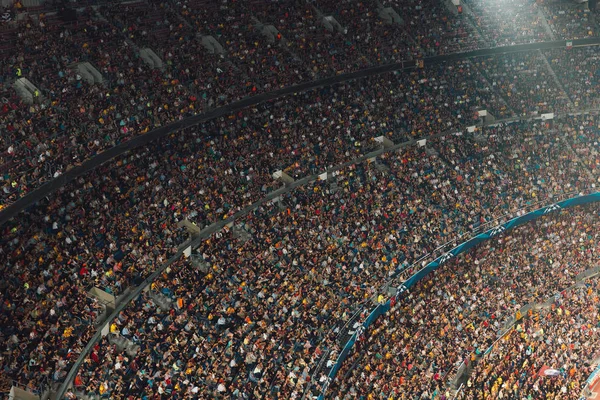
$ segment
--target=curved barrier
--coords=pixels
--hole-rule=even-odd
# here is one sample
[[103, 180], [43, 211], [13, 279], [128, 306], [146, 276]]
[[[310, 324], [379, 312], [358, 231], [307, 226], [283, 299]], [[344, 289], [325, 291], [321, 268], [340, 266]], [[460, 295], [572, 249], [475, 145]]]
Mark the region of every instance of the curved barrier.
[[[85, 161], [79, 165], [72, 167], [56, 178], [52, 179], [4, 208], [0, 213], [0, 226], [26, 208], [54, 192], [71, 181], [120, 155], [177, 131], [194, 126], [212, 119], [255, 105], [279, 98], [291, 94], [304, 92], [312, 89], [388, 72], [416, 68], [415, 60], [384, 65], [304, 83], [243, 99], [199, 115], [192, 116], [187, 118], [153, 130], [102, 152]], [[565, 48], [569, 42], [574, 47], [581, 46], [600, 45], [600, 37], [567, 41], [556, 41], [535, 43], [485, 49], [440, 56], [427, 57], [423, 60], [425, 65], [437, 64], [443, 62], [485, 56], [548, 49]]]
[[[600, 364], [592, 373], [588, 378], [585, 383], [585, 390], [589, 392], [591, 395], [591, 391], [596, 383], [600, 380]], [[585, 396], [581, 396], [580, 400], [584, 400], [588, 397]]]
[[[445, 243], [427, 254], [420, 257], [411, 264], [398, 268], [380, 288], [380, 293], [387, 293], [390, 287], [393, 287], [393, 283], [399, 280], [408, 279], [414, 271], [428, 264], [428, 260], [433, 260], [459, 244], [464, 242], [480, 233], [487, 231], [490, 228], [539, 208], [547, 204], [547, 200], [531, 203], [520, 209], [497, 216], [493, 219], [477, 226], [473, 226], [471, 230], [450, 241]], [[571, 198], [577, 196], [577, 192], [563, 193], [559, 197], [553, 198], [554, 202]], [[321, 370], [318, 369], [313, 372], [313, 378], [310, 382], [310, 386], [306, 388], [302, 399], [304, 400], [315, 382], [315, 378]], [[367, 306], [360, 308], [354, 313], [359, 314], [364, 314], [367, 310]], [[353, 331], [346, 332], [348, 338], [352, 336]], [[342, 341], [337, 342], [341, 345], [346, 343]], [[357, 322], [354, 318], [352, 323]], [[510, 123], [516, 121], [506, 121]]]
[[328, 376], [327, 381], [324, 385], [318, 399], [323, 400], [331, 383], [335, 378], [341, 366], [354, 346], [355, 342], [363, 335], [366, 330], [375, 320], [389, 311], [406, 293], [413, 286], [426, 276], [460, 254], [464, 253], [481, 243], [509, 230], [546, 215], [563, 209], [596, 202], [600, 202], [600, 191], [592, 194], [584, 195], [572, 198], [554, 203], [511, 219], [507, 222], [498, 225], [464, 242], [439, 256], [412, 275], [397, 287], [396, 294], [382, 304], [377, 305], [370, 313], [359, 329], [353, 334], [340, 353]]

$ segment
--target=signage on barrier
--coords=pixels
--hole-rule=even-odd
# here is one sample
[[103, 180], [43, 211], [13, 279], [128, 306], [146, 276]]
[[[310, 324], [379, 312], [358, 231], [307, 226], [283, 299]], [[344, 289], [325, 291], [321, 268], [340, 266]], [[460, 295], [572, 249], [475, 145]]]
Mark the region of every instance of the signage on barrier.
[[445, 263], [449, 260], [454, 257], [454, 254], [451, 252], [446, 252], [440, 259], [440, 265]]
[[561, 209], [561, 208], [558, 204], [555, 204], [551, 205], [544, 210], [543, 214], [545, 214]]
[[496, 227], [490, 231], [490, 237], [494, 237], [500, 234], [506, 230], [507, 229], [503, 226], [501, 225], [497, 227]]

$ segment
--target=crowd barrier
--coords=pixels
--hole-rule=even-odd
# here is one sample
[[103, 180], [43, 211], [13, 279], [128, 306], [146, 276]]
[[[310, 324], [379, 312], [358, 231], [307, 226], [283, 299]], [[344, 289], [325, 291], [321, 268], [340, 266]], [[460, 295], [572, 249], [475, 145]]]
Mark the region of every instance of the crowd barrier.
[[[586, 381], [585, 385], [585, 389], [591, 393], [592, 390], [594, 386], [600, 379], [600, 364], [592, 373]], [[585, 396], [581, 396], [580, 400], [584, 400], [588, 397]]]
[[[331, 370], [319, 396], [318, 400], [323, 400], [331, 383], [335, 378], [341, 366], [356, 343], [376, 319], [388, 312], [401, 298], [407, 294], [408, 290], [426, 276], [460, 254], [464, 253], [481, 243], [521, 225], [551, 213], [567, 208], [583, 205], [600, 201], [600, 192], [576, 197], [554, 203], [517, 217], [475, 236], [436, 258], [396, 287], [396, 294], [383, 303], [376, 306], [370, 313], [361, 326], [356, 331], [345, 345]], [[599, 375], [596, 371], [596, 380]]]
[[[11, 204], [5, 206], [0, 213], [0, 226], [23, 210], [53, 193], [63, 186], [77, 178], [120, 155], [177, 131], [235, 112], [247, 107], [256, 105], [288, 95], [303, 92], [321, 87], [328, 86], [369, 76], [395, 71], [412, 69], [416, 67], [415, 60], [373, 67], [353, 72], [307, 82], [240, 100], [199, 115], [189, 117], [184, 119], [156, 129], [115, 146], [96, 155], [84, 162], [69, 169], [61, 175], [45, 183], [38, 188], [33, 190]], [[600, 45], [600, 37], [567, 41], [556, 41], [517, 45], [485, 49], [447, 55], [428, 57], [424, 59], [424, 65], [436, 64], [455, 60], [494, 55], [549, 49], [566, 48], [569, 42], [573, 47], [583, 46]]]

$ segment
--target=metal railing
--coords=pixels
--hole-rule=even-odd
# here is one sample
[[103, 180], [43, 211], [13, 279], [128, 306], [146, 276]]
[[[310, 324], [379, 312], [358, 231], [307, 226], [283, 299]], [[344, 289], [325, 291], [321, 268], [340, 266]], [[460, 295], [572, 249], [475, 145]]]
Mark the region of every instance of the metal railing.
[[461, 382], [461, 384], [457, 390], [453, 397], [453, 400], [456, 400], [463, 389], [464, 386]]
[[[549, 204], [549, 200], [545, 199], [534, 203], [528, 204], [521, 208], [501, 215], [474, 228], [439, 246], [431, 252], [422, 256], [416, 261], [409, 265], [396, 270], [390, 279], [381, 286], [380, 292], [385, 293], [389, 287], [398, 283], [398, 281], [404, 281], [415, 272], [414, 269], [420, 266], [419, 270], [423, 268], [429, 262], [435, 259], [457, 245], [466, 241], [491, 228], [502, 224], [514, 218], [525, 214], [541, 207], [541, 206]], [[576, 196], [581, 192], [557, 193], [550, 201], [554, 203]], [[587, 190], [591, 193], [591, 188]]]
[[[343, 346], [352, 334], [352, 325], [354, 325], [360, 316], [368, 309], [369, 299], [365, 299], [364, 301], [356, 305], [356, 310], [348, 320], [341, 327], [337, 324], [333, 326], [325, 337], [328, 338], [336, 329], [340, 329], [334, 341], [334, 346]], [[327, 360], [334, 349], [328, 348], [321, 357], [315, 368], [312, 372], [310, 382], [305, 388], [303, 393], [302, 400], [306, 399], [310, 394], [310, 392], [313, 387], [318, 375], [322, 372]]]

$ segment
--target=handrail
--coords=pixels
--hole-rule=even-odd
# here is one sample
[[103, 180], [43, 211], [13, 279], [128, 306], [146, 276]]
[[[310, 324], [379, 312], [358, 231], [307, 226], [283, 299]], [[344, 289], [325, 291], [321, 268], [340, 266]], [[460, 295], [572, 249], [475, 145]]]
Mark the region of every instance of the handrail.
[[[137, 287], [132, 290], [117, 306], [113, 312], [106, 319], [84, 348], [75, 362], [58, 390], [56, 398], [60, 400], [66, 391], [83, 361], [94, 345], [100, 338], [102, 329], [118, 316], [120, 312], [148, 286], [167, 268], [175, 262], [183, 255], [184, 249], [190, 246], [194, 249], [198, 248], [203, 240], [210, 235], [236, 220], [245, 216], [260, 206], [302, 186], [319, 179], [319, 172], [298, 180], [281, 189], [275, 190], [253, 204], [241, 210], [224, 220], [219, 220], [203, 229], [195, 239], [184, 246], [177, 246], [178, 250], [169, 260], [150, 275]], [[393, 146], [389, 148], [382, 148], [371, 152], [352, 160], [327, 170], [331, 173], [345, 168], [351, 165], [361, 163], [385, 153], [393, 152], [405, 147], [416, 145], [420, 139], [434, 139], [452, 134], [456, 129], [418, 139], [410, 140]], [[537, 117], [527, 118], [511, 118], [504, 120], [496, 120], [494, 124], [536, 119]], [[557, 114], [556, 118], [562, 117], [571, 113]]]
[[465, 385], [461, 384], [457, 390], [453, 398], [453, 400], [456, 400], [458, 397], [459, 393], [463, 390], [463, 386]]
[[[367, 298], [356, 305], [356, 309], [341, 328], [335, 340], [335, 344], [340, 341], [343, 334], [348, 331], [350, 324], [355, 324], [361, 314], [367, 309], [366, 307], [370, 299]], [[306, 386], [303, 392], [302, 400], [306, 399], [316, 379], [317, 374], [320, 372], [323, 365], [331, 353], [332, 348], [328, 348], [321, 357], [321, 359], [312, 372], [310, 381]], [[326, 339], [340, 325], [333, 325], [325, 336]], [[322, 346], [323, 341], [318, 344]]]
[[[288, 95], [300, 93], [321, 87], [394, 71], [413, 69], [417, 63], [413, 60], [367, 68], [362, 70], [302, 83], [285, 88], [262, 94], [241, 99], [230, 104], [214, 109], [202, 114], [192, 116], [155, 129], [145, 134], [121, 143], [98, 154], [77, 165], [66, 167], [63, 174], [48, 181], [0, 210], [0, 225], [5, 223], [24, 209], [42, 199], [78, 177], [127, 152], [173, 133], [248, 107], [256, 105]], [[436, 64], [449, 61], [501, 54], [563, 48], [570, 42], [574, 46], [580, 46], [600, 45], [600, 37], [586, 39], [554, 41], [491, 48], [440, 56], [427, 57], [423, 59], [425, 65]]]

